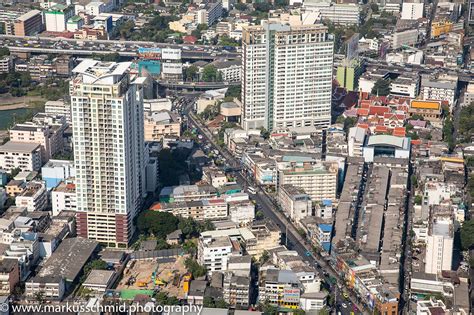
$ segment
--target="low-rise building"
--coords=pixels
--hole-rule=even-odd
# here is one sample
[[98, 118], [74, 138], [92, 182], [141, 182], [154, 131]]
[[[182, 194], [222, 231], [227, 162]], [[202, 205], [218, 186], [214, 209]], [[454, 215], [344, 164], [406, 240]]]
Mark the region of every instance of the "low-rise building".
[[0, 294], [6, 296], [13, 294], [15, 287], [19, 284], [20, 280], [20, 276], [18, 260], [14, 259], [5, 258], [5, 259], [0, 260]]
[[8, 141], [8, 142], [0, 146], [0, 168], [9, 171], [18, 168], [23, 171], [39, 171], [42, 165], [41, 149], [41, 145], [37, 143], [28, 143]]
[[306, 194], [304, 189], [299, 187], [294, 187], [296, 186], [285, 184], [287, 185], [281, 185], [278, 191], [278, 195], [280, 204], [285, 214], [294, 222], [299, 223], [301, 219], [305, 218], [307, 216], [311, 216], [312, 212], [312, 204], [311, 197], [307, 194]]
[[42, 211], [46, 208], [48, 199], [47, 196], [47, 191], [44, 182], [38, 181], [30, 181], [27, 185], [24, 191], [18, 195], [15, 199], [15, 205], [18, 207], [25, 207], [28, 212], [38, 211]]
[[206, 220], [222, 220], [227, 218], [228, 214], [228, 207], [226, 201], [220, 198], [213, 199], [206, 199], [190, 201], [184, 201], [169, 203], [155, 203], [150, 209], [154, 211], [162, 211], [171, 213], [176, 216], [180, 216], [184, 218], [192, 218], [199, 221]]
[[85, 265], [97, 248], [97, 241], [81, 238], [68, 238], [63, 241], [52, 255], [44, 264], [42, 268], [35, 277], [26, 282], [25, 287], [25, 295], [30, 298], [34, 298], [40, 291], [43, 294], [44, 298], [50, 300], [62, 300], [66, 293], [70, 291], [75, 285]]
[[442, 110], [441, 101], [415, 100], [411, 100], [409, 109], [408, 113], [411, 117], [415, 116], [420, 116], [424, 119], [433, 123], [441, 123], [442, 119]]
[[41, 168], [42, 180], [45, 181], [47, 189], [50, 190], [58, 185], [58, 184], [67, 179], [75, 176], [75, 169], [73, 161], [63, 160], [53, 160], [51, 159]]
[[44, 110], [47, 115], [56, 116], [65, 116], [66, 118], [66, 122], [70, 123], [71, 121], [71, 108], [70, 104], [69, 104], [63, 100], [59, 100], [55, 101], [47, 101], [45, 104], [45, 108]]
[[26, 122], [21, 124], [17, 124], [9, 130], [10, 141], [26, 143], [36, 143], [41, 145], [42, 153], [42, 161], [45, 162], [52, 158], [56, 154], [62, 152], [64, 148], [64, 144], [63, 133], [67, 127], [66, 118], [63, 116], [53, 116], [42, 113], [38, 113], [33, 118], [31, 122]]
[[268, 269], [260, 272], [258, 285], [259, 289], [259, 298], [264, 301], [266, 301], [270, 304], [275, 306], [293, 309], [298, 309], [300, 304], [301, 289], [301, 285], [296, 275], [293, 271], [289, 270]]
[[82, 285], [83, 287], [93, 291], [94, 293], [104, 294], [107, 289], [108, 289], [112, 283], [113, 278], [116, 272], [112, 270], [92, 270]]
[[181, 125], [179, 117], [173, 113], [163, 110], [165, 111], [153, 112], [146, 112], [144, 122], [144, 137], [145, 141], [160, 141], [164, 137], [168, 136], [175, 137], [181, 137]]
[[229, 257], [234, 256], [243, 256], [243, 248], [238, 238], [226, 235], [220, 236], [205, 235], [201, 234], [198, 246], [198, 262], [202, 265], [211, 273], [215, 271], [225, 271], [229, 267], [227, 266]]
[[367, 130], [363, 128], [357, 127], [353, 127], [349, 129], [348, 140], [348, 152], [349, 156], [354, 157], [361, 157], [363, 153], [362, 149], [365, 144], [367, 135]]
[[12, 180], [6, 184], [6, 193], [11, 197], [15, 197], [21, 194], [26, 188], [27, 183], [25, 181], [21, 180]]
[[56, 216], [62, 211], [76, 211], [77, 202], [76, 197], [76, 193], [75, 184], [71, 181], [63, 181], [59, 185], [52, 189], [51, 193], [52, 215]]

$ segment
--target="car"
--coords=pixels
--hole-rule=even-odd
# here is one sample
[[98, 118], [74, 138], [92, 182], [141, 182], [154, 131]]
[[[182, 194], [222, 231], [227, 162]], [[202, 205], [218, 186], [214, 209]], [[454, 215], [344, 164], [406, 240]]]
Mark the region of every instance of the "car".
[[347, 304], [346, 303], [342, 303], [341, 305], [343, 308], [347, 308]]
[[344, 291], [343, 296], [344, 298], [349, 299], [349, 295], [345, 292]]

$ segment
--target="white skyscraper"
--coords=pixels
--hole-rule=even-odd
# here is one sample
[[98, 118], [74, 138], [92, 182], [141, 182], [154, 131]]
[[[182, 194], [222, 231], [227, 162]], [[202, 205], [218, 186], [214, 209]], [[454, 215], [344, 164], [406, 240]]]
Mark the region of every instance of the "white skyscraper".
[[333, 40], [329, 38], [327, 27], [320, 25], [308, 25], [290, 26], [285, 24], [265, 22], [261, 25], [244, 28], [242, 39], [243, 44], [242, 55], [242, 101], [243, 105], [242, 124], [245, 129], [257, 129], [263, 127], [269, 130], [310, 126], [328, 127], [331, 120], [332, 71], [333, 63]]
[[132, 220], [141, 206], [145, 183], [144, 168], [143, 101], [142, 85], [132, 81], [129, 74], [130, 62], [117, 63], [111, 62], [104, 62], [88, 59], [81, 62], [73, 71], [75, 75], [70, 84], [71, 105], [74, 143], [74, 156], [76, 172], [77, 216], [77, 232], [79, 236], [90, 238], [111, 246], [126, 247], [133, 234]]

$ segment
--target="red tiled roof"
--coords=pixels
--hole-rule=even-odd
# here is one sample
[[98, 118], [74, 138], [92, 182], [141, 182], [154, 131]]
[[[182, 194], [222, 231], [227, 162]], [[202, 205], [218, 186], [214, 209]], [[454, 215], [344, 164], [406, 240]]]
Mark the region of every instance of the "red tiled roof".
[[376, 125], [375, 128], [374, 132], [379, 133], [387, 132], [388, 130], [389, 129], [385, 126], [381, 125]]
[[395, 127], [393, 131], [393, 134], [394, 136], [405, 137], [406, 133], [406, 132], [405, 128], [401, 127]]
[[390, 111], [390, 108], [386, 106], [370, 106], [369, 111], [369, 115], [376, 115], [381, 116], [385, 113]]
[[411, 140], [411, 144], [414, 145], [420, 145], [422, 144], [422, 140], [420, 139], [416, 139], [418, 140]]
[[368, 116], [369, 112], [370, 111], [366, 108], [358, 108], [357, 111], [357, 115], [362, 116]]

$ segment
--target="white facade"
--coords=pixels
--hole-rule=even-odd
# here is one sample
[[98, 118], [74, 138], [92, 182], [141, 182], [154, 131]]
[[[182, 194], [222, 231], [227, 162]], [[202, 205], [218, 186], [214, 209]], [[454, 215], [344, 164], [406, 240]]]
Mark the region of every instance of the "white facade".
[[431, 235], [428, 234], [425, 261], [425, 273], [432, 274], [440, 274], [444, 270], [451, 270], [452, 266], [453, 248], [453, 226], [449, 219], [441, 220], [438, 219], [438, 221], [433, 223]]
[[405, 31], [399, 32], [395, 32], [392, 37], [392, 48], [395, 49], [401, 48], [403, 46], [414, 46], [418, 41], [418, 29], [411, 29]]
[[76, 194], [75, 189], [75, 185], [71, 183], [63, 183], [51, 191], [52, 216], [57, 216], [62, 210], [69, 211], [76, 211], [77, 209]]
[[304, 190], [290, 185], [283, 185], [279, 187], [278, 194], [278, 198], [283, 211], [291, 220], [297, 223], [302, 219], [307, 216], [311, 216], [312, 208], [312, 202], [310, 196], [306, 194]]
[[31, 181], [27, 186], [25, 190], [19, 195], [15, 199], [15, 205], [18, 207], [25, 207], [28, 212], [39, 211], [44, 210], [47, 204], [47, 192], [45, 184], [42, 182], [35, 182]]
[[252, 202], [248, 202], [246, 203], [229, 204], [229, 219], [234, 222], [240, 225], [245, 225], [251, 222], [252, 222], [255, 217], [255, 206]]
[[2, 58], [0, 58], [0, 73], [9, 73], [12, 68], [13, 64], [13, 60], [12, 56], [5, 56]]
[[142, 86], [132, 82], [129, 74], [130, 62], [119, 63], [101, 62], [87, 58], [72, 71], [76, 76], [71, 82], [70, 87], [74, 142], [74, 156], [76, 171], [76, 186], [78, 218], [78, 235], [110, 244], [126, 246], [133, 233], [132, 221], [140, 207], [145, 188], [143, 98]]
[[349, 156], [354, 157], [361, 157], [362, 155], [362, 149], [365, 143], [367, 133], [366, 129], [358, 127], [353, 127], [349, 129], [348, 140], [348, 152]]
[[74, 8], [71, 6], [66, 6], [57, 4], [57, 5], [52, 7], [44, 12], [44, 16], [46, 31], [53, 32], [62, 32], [66, 31], [66, 26], [67, 22], [74, 14]]
[[71, 109], [70, 104], [68, 104], [62, 100], [57, 100], [59, 101], [47, 101], [45, 104], [45, 113], [51, 115], [56, 115], [65, 116], [67, 122], [71, 122]]
[[390, 82], [390, 93], [391, 95], [402, 96], [411, 97], [409, 98], [414, 98], [418, 96], [419, 90], [419, 79], [417, 80], [410, 79], [402, 80], [397, 79], [395, 80]]
[[211, 238], [200, 238], [199, 241], [198, 260], [200, 264], [206, 267], [209, 272], [227, 270], [228, 259], [232, 253], [232, 242], [228, 236], [221, 236], [223, 237]]
[[314, 2], [304, 1], [304, 8], [308, 11], [312, 12], [316, 12], [320, 14], [322, 20], [329, 20], [335, 24], [344, 25], [359, 25], [360, 21], [360, 8], [358, 4], [350, 3], [338, 3], [318, 2]]
[[[328, 37], [327, 28], [322, 25], [291, 26], [275, 23], [266, 23], [262, 25], [244, 28], [243, 37], [242, 84], [243, 126], [246, 130], [264, 127], [268, 130], [283, 128], [290, 128], [308, 126], [319, 126], [324, 128], [330, 126], [331, 111], [332, 74], [333, 58], [333, 41]], [[267, 40], [271, 38], [271, 43]]]
[[10, 141], [5, 144], [0, 146], [0, 168], [9, 171], [13, 169], [18, 168], [22, 171], [38, 171], [41, 167], [42, 163], [41, 152], [41, 146], [36, 143], [26, 143], [14, 142]]
[[337, 165], [332, 164], [318, 164], [308, 165], [298, 164], [294, 165], [278, 164], [278, 190], [284, 185], [292, 185], [302, 189], [310, 196], [312, 201], [320, 201], [324, 199], [331, 200], [336, 200], [337, 181], [338, 169]]
[[423, 2], [419, 3], [409, 2], [403, 2], [402, 6], [401, 19], [404, 20], [415, 20], [419, 19], [423, 17], [424, 8], [424, 4]]
[[225, 68], [219, 69], [218, 68], [218, 72], [221, 74], [223, 82], [236, 82], [240, 81], [241, 77], [242, 69], [240, 65], [233, 65]]

